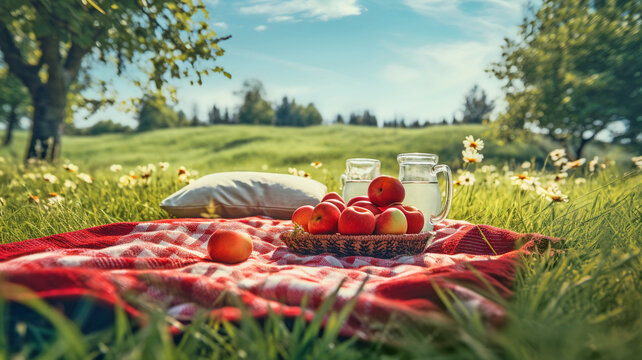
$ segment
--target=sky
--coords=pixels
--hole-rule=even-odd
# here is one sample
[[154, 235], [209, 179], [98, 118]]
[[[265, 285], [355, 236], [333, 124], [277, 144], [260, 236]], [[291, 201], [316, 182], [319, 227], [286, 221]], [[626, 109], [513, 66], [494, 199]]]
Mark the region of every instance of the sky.
[[[212, 64], [221, 66], [233, 76], [231, 80], [218, 73], [205, 77], [202, 86], [191, 86], [188, 80], [170, 81], [177, 88], [178, 102], [175, 106], [191, 117], [196, 106], [200, 118], [204, 120], [212, 105], [235, 110], [242, 101], [237, 93], [245, 79], [258, 79], [264, 84], [269, 102], [277, 103], [285, 95], [301, 104], [314, 103], [326, 121], [333, 120], [339, 113], [346, 117], [352, 112], [371, 111], [380, 121], [403, 117], [408, 121], [437, 121], [460, 114], [464, 96], [474, 84], [479, 84], [501, 106], [501, 84], [485, 72], [489, 64], [500, 59], [500, 47], [504, 37], [514, 38], [524, 13], [525, 0], [245, 0], [239, 1], [205, 0], [212, 26], [219, 36], [232, 35], [232, 39], [219, 43], [226, 53]], [[108, 108], [86, 120], [77, 120], [77, 126], [85, 126], [102, 119], [110, 119], [135, 126], [134, 115], [115, 108]], [[113, 82], [122, 98], [136, 94], [136, 90], [126, 76]]]

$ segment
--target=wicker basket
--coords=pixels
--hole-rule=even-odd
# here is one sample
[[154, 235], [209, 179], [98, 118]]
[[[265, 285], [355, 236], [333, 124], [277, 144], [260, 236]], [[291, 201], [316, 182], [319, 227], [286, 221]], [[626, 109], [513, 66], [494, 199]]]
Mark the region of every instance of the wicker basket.
[[434, 237], [435, 233], [430, 231], [417, 234], [391, 235], [343, 235], [339, 234], [321, 235], [314, 235], [304, 232], [287, 231], [280, 235], [280, 239], [293, 251], [300, 254], [314, 254], [329, 253], [341, 256], [368, 256], [382, 258], [390, 258], [401, 255], [413, 255], [423, 252], [430, 240]]

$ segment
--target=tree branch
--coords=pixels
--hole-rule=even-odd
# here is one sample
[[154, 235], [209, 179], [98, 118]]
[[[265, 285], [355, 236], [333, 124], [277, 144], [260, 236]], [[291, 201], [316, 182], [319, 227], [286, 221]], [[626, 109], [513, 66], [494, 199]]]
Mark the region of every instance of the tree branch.
[[3, 57], [9, 67], [9, 71], [18, 77], [30, 91], [32, 91], [41, 84], [38, 73], [40, 66], [29, 65], [24, 59], [14, 40], [13, 36], [5, 23], [0, 21], [0, 51], [2, 51]]

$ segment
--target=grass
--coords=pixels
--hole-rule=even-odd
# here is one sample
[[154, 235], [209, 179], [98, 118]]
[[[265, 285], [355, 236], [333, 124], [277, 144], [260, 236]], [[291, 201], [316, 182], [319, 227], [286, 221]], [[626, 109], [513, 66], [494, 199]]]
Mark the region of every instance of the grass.
[[[561, 358], [635, 358], [642, 350], [642, 249], [642, 174], [633, 168], [627, 152], [594, 147], [588, 152], [617, 160], [617, 166], [610, 165], [593, 173], [584, 166], [571, 172], [559, 189], [571, 199], [568, 203], [550, 203], [533, 191], [521, 191], [501, 168], [505, 162], [514, 173], [522, 162], [534, 158], [536, 166], [527, 170], [546, 184], [554, 173], [550, 165], [542, 172], [546, 152], [554, 145], [541, 140], [532, 145], [523, 144], [497, 145], [490, 136], [485, 138], [484, 164], [493, 163], [500, 169], [490, 172], [470, 167], [476, 178], [475, 185], [457, 187], [450, 217], [526, 232], [536, 232], [564, 238], [561, 254], [527, 257], [514, 285], [515, 294], [507, 303], [508, 321], [501, 329], [491, 329], [481, 324], [474, 313], [428, 329], [405, 328], [401, 346], [367, 344], [337, 337], [336, 331], [349, 308], [334, 314], [333, 324], [325, 332], [314, 322], [305, 325], [300, 319], [290, 323], [276, 315], [260, 323], [246, 317], [240, 324], [228, 324], [201, 317], [185, 328], [184, 335], [175, 339], [168, 335], [168, 324], [161, 312], [152, 311], [150, 326], [138, 328], [118, 309], [108, 326], [90, 332], [81, 324], [91, 322], [93, 307], [80, 304], [69, 318], [51, 315], [53, 310], [43, 303], [23, 303], [24, 311], [16, 312], [16, 304], [0, 303], [0, 359], [31, 356], [82, 358], [98, 356], [108, 358], [339, 358], [483, 358], [538, 359]], [[0, 207], [0, 243], [5, 243], [113, 222], [157, 219], [168, 216], [157, 207], [160, 200], [185, 184], [177, 182], [176, 170], [179, 165], [204, 173], [227, 170], [287, 171], [289, 166], [304, 170], [336, 191], [345, 158], [363, 156], [383, 159], [383, 173], [396, 174], [395, 154], [414, 151], [439, 153], [445, 163], [460, 168], [461, 139], [470, 133], [480, 136], [486, 132], [482, 126], [434, 127], [420, 130], [323, 127], [304, 129], [220, 126], [209, 128], [158, 131], [137, 135], [111, 135], [81, 138], [65, 138], [62, 158], [70, 161], [95, 178], [89, 185], [60, 166], [23, 168], [19, 161], [24, 146], [24, 134], [18, 134], [15, 146], [0, 151], [6, 162], [0, 164], [0, 195], [7, 204]], [[171, 164], [168, 172], [156, 171], [149, 184], [122, 188], [117, 185], [120, 175], [109, 171], [109, 164], [122, 163], [125, 174], [139, 165], [167, 160]], [[63, 195], [65, 205], [46, 205], [50, 191]], [[43, 172], [58, 176], [55, 185], [42, 181]], [[73, 180], [78, 186], [73, 192], [63, 186], [64, 180]], [[310, 161], [323, 161], [321, 169], [311, 168]], [[28, 201], [29, 193], [40, 198], [39, 204]], [[575, 184], [577, 178], [586, 179], [585, 183]]]

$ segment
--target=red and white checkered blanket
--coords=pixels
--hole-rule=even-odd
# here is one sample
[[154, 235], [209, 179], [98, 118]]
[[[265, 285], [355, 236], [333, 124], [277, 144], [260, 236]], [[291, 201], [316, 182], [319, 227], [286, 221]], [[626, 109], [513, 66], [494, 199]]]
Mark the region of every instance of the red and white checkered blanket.
[[[422, 254], [388, 259], [365, 257], [337, 257], [330, 255], [303, 256], [292, 253], [277, 237], [281, 232], [292, 229], [292, 222], [255, 218], [233, 220], [177, 219], [137, 223], [116, 223], [47, 237], [0, 245], [0, 277], [9, 282], [26, 286], [44, 299], [76, 299], [87, 296], [108, 304], [121, 304], [133, 315], [140, 314], [141, 298], [148, 304], [157, 301], [166, 306], [169, 315], [181, 321], [187, 321], [199, 310], [207, 309], [228, 320], [237, 320], [242, 315], [235, 302], [218, 299], [224, 292], [238, 295], [252, 316], [264, 317], [270, 309], [288, 316], [298, 316], [303, 310], [307, 316], [344, 280], [338, 293], [337, 308], [354, 296], [362, 283], [367, 280], [343, 333], [369, 339], [372, 334], [371, 324], [376, 321], [385, 322], [394, 312], [410, 319], [442, 314], [446, 311], [434, 287], [456, 296], [459, 304], [479, 311], [490, 323], [500, 323], [504, 317], [504, 308], [483, 295], [492, 286], [492, 292], [508, 297], [520, 253], [529, 253], [548, 239], [536, 234], [525, 235], [485, 225], [478, 225], [457, 221], [446, 221], [435, 228], [438, 235]], [[217, 263], [207, 259], [207, 242], [211, 234], [220, 227], [249, 233], [253, 239], [254, 250], [247, 261], [233, 266]], [[300, 309], [303, 297], [307, 297], [306, 309]]]

